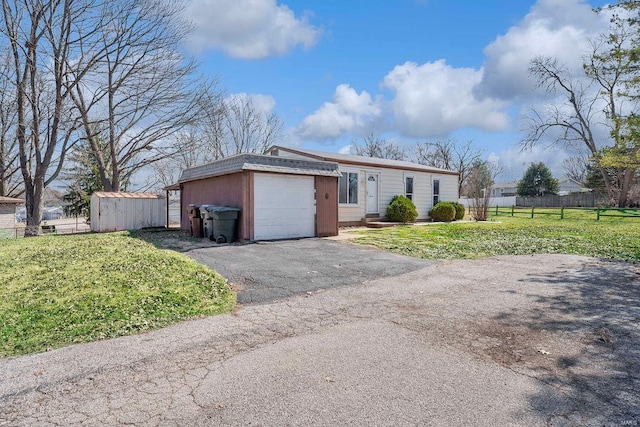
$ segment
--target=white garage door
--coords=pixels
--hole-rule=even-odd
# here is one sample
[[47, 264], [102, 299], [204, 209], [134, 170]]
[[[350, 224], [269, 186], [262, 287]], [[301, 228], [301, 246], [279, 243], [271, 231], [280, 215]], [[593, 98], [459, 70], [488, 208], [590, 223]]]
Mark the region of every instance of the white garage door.
[[260, 174], [256, 173], [254, 181], [254, 240], [261, 240], [277, 239], [315, 236], [315, 215], [314, 178], [307, 176], [268, 174]]

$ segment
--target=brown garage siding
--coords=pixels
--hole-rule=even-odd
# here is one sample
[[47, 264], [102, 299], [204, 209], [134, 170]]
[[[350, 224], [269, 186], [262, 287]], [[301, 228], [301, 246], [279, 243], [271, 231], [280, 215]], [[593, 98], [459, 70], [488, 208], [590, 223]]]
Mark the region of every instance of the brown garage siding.
[[189, 219], [187, 210], [189, 204], [194, 204], [198, 205], [207, 204], [213, 204], [239, 207], [241, 211], [239, 216], [238, 239], [247, 239], [247, 234], [244, 204], [243, 189], [246, 178], [245, 176], [246, 172], [240, 172], [231, 174], [181, 183], [182, 212], [181, 227], [184, 230], [189, 230]]

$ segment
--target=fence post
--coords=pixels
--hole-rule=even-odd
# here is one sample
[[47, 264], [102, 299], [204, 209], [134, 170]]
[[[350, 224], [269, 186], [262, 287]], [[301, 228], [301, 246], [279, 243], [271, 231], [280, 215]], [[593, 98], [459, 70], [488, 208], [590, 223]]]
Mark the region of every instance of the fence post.
[[494, 215], [498, 216], [498, 205], [496, 205], [496, 214]]
[[514, 207], [512, 204], [511, 211], [511, 217], [514, 217]]
[[600, 219], [600, 207], [598, 207], [597, 210], [597, 216], [596, 221], [599, 221]]
[[535, 208], [532, 204], [531, 216], [532, 220], [534, 217], [534, 210]]
[[564, 219], [564, 207], [561, 207], [560, 219], [562, 219], [560, 220]]

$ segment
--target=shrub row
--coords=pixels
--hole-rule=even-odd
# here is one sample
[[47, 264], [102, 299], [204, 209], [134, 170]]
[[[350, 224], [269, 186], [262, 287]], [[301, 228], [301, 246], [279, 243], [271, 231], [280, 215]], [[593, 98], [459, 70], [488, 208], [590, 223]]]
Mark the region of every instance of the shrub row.
[[[407, 223], [414, 222], [418, 215], [415, 205], [411, 200], [404, 196], [400, 195], [395, 195], [387, 208], [387, 217], [390, 221]], [[443, 222], [448, 222], [463, 219], [465, 214], [465, 207], [461, 204], [457, 202], [438, 202], [428, 214], [434, 221]]]

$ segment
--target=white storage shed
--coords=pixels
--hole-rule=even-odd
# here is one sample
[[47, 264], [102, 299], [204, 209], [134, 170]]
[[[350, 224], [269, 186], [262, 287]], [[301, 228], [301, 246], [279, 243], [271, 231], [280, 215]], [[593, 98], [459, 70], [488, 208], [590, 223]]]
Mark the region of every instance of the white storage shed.
[[150, 227], [164, 227], [166, 223], [166, 208], [165, 197], [161, 195], [146, 193], [104, 192], [95, 192], [91, 198], [91, 230], [95, 232], [108, 232], [128, 230], [135, 230]]

